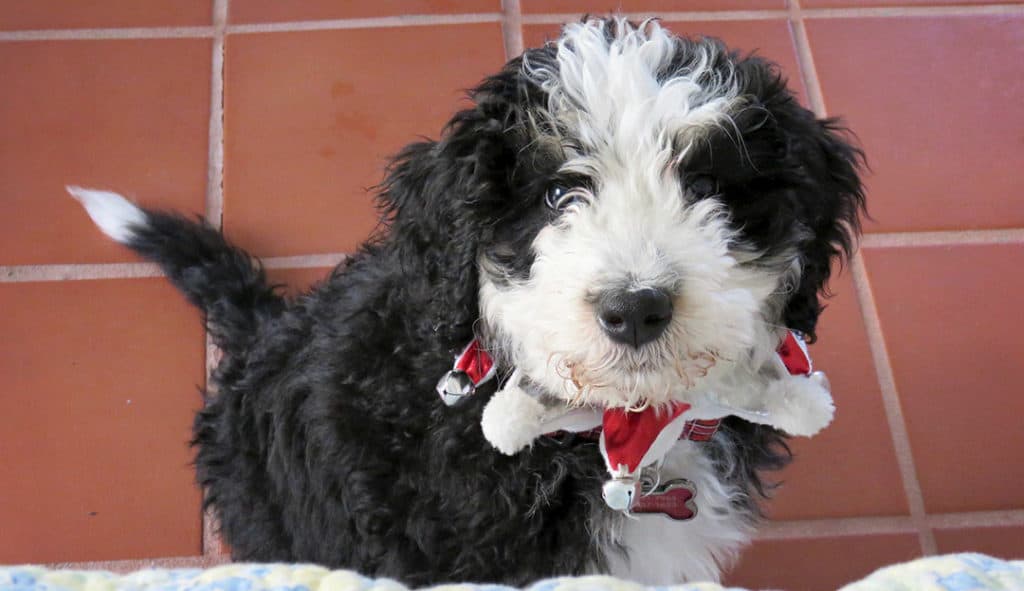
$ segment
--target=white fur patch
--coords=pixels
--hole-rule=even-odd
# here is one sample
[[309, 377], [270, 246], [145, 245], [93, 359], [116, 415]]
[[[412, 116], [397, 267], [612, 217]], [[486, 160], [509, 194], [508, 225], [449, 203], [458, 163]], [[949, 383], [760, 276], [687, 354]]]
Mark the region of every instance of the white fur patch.
[[133, 235], [133, 228], [146, 225], [146, 215], [142, 210], [120, 195], [107, 191], [83, 188], [76, 186], [67, 186], [66, 190], [85, 207], [86, 211], [97, 226], [108, 236], [117, 242], [124, 243], [130, 241]]
[[[666, 72], [678, 49], [675, 39], [653, 21], [635, 28], [619, 19], [614, 37], [607, 38], [602, 21], [568, 25], [558, 43], [557, 68], [524, 61], [524, 72], [549, 93], [548, 107], [535, 115], [548, 125], [537, 125], [537, 133], [548, 134], [543, 143], [560, 145], [567, 159], [561, 170], [590, 178], [592, 198], [569, 205], [556, 223], [541, 230], [532, 244], [536, 257], [528, 279], [507, 285], [493, 283], [484, 268], [481, 290], [482, 314], [504, 359], [553, 395], [606, 406], [629, 406], [685, 399], [688, 392], [739, 363], [750, 363], [750, 349], [772, 340], [775, 329], [762, 320], [766, 302], [779, 287], [783, 273], [742, 266], [741, 259], [750, 253], [737, 252], [724, 205], [711, 198], [696, 201], [683, 184], [678, 166], [687, 152], [711, 127], [730, 123], [730, 114], [744, 104], [729, 66], [717, 65], [714, 45], [698, 45], [679, 72]], [[596, 323], [593, 301], [603, 290], [660, 288], [674, 295], [674, 316], [664, 336], [638, 350], [611, 342]]]
[[[621, 518], [613, 528], [610, 547], [606, 551], [611, 575], [649, 585], [661, 585], [700, 581], [718, 581], [722, 571], [730, 566], [739, 551], [748, 541], [753, 529], [745, 513], [737, 510], [730, 502], [741, 492], [719, 484], [710, 461], [699, 449], [700, 443], [680, 442], [669, 453], [661, 469], [663, 482], [673, 478], [687, 478], [697, 491], [693, 501], [697, 507], [697, 514], [689, 521], [676, 521], [659, 514], [644, 514]], [[629, 554], [625, 557], [614, 547], [615, 543], [622, 544]]]
[[531, 444], [540, 435], [545, 409], [542, 403], [528, 394], [515, 384], [509, 384], [504, 388], [495, 393], [484, 408], [481, 420], [482, 431], [486, 439], [500, 452], [507, 455], [512, 455]]

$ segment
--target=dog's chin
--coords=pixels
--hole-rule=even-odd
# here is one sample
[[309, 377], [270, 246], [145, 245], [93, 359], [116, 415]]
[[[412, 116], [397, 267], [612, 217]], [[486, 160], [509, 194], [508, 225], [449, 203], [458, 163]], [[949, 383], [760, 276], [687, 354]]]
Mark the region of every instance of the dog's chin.
[[687, 353], [683, 355], [623, 355], [614, 362], [594, 363], [575, 361], [569, 356], [562, 357], [545, 371], [545, 375], [535, 381], [544, 385], [551, 395], [565, 400], [570, 406], [583, 405], [602, 408], [633, 408], [655, 406], [686, 398], [688, 393], [701, 388], [716, 372], [720, 359], [707, 351], [699, 354]]

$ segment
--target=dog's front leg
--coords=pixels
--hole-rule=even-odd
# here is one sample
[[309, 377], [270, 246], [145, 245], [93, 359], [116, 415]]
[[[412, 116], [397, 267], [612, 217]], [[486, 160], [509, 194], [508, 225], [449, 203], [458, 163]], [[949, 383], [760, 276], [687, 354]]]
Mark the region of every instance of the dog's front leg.
[[[507, 455], [512, 455], [531, 445], [537, 438], [549, 432], [562, 429], [573, 430], [581, 430], [570, 423], [579, 422], [570, 420], [565, 426], [561, 424], [563, 417], [569, 419], [564, 403], [529, 391], [523, 387], [519, 372], [516, 370], [501, 390], [495, 393], [484, 409], [481, 420], [481, 425], [485, 438], [500, 452]], [[589, 428], [597, 425], [595, 424], [580, 427]]]

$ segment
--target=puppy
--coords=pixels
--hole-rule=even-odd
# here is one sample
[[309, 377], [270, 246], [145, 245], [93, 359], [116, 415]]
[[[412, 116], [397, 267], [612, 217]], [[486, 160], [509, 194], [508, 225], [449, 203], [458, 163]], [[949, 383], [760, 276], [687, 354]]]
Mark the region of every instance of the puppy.
[[[779, 469], [790, 459], [783, 431], [735, 417], [725, 418], [703, 437], [673, 438], [640, 492], [683, 501], [687, 511], [615, 512], [601, 498], [608, 470], [594, 436], [554, 433], [500, 454], [485, 438], [480, 424], [484, 406], [511, 375], [549, 408], [660, 409], [727, 386], [755, 400], [767, 390], [762, 368], [787, 328], [814, 340], [822, 293], [834, 262], [850, 253], [864, 201], [858, 174], [860, 155], [832, 120], [819, 120], [796, 101], [775, 67], [760, 58], [731, 53], [716, 40], [676, 38], [652, 20], [637, 25], [616, 18], [569, 24], [558, 40], [515, 59], [473, 91], [474, 106], [453, 116], [440, 140], [411, 144], [392, 162], [378, 199], [386, 218], [385, 228], [309, 294], [287, 301], [268, 285], [260, 266], [207, 225], [134, 205], [113, 193], [71, 188], [104, 233], [160, 265], [170, 280], [204, 313], [210, 333], [223, 354], [193, 428], [198, 480], [237, 561], [310, 561], [419, 585], [450, 580], [518, 584], [553, 575], [608, 573], [648, 583], [713, 580], [748, 539], [759, 517], [757, 499], [767, 491], [760, 471]], [[487, 365], [452, 392], [453, 360], [468, 350]]]

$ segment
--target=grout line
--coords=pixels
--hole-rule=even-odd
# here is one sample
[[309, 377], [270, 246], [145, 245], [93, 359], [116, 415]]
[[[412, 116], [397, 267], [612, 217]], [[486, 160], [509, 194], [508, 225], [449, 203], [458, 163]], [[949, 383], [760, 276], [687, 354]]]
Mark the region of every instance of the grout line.
[[1001, 527], [1024, 527], [1024, 509], [1012, 510], [956, 513], [929, 515], [926, 519], [931, 527], [946, 529], [950, 528]]
[[302, 21], [267, 23], [235, 24], [227, 25], [227, 34], [236, 34], [304, 31], [375, 28], [387, 28], [413, 26], [452, 25], [500, 22], [503, 15], [499, 13], [472, 13], [468, 14], [434, 15], [429, 14], [419, 15], [406, 15], [386, 17]]
[[0, 31], [0, 42], [5, 41], [69, 40], [92, 39], [154, 39], [177, 38], [209, 38], [215, 36], [214, 28], [210, 26], [196, 26], [192, 27], [145, 27], [123, 28], [62, 29], [11, 31]]
[[875, 233], [864, 234], [859, 241], [862, 247], [877, 248], [975, 245], [1024, 243], [1024, 228], [921, 232]]
[[[226, 25], [225, 32], [231, 34], [417, 26], [466, 24], [505, 21], [509, 11], [504, 8], [502, 13], [429, 14], [384, 17], [243, 24]], [[0, 42], [51, 40], [201, 38], [214, 38], [218, 33], [215, 26], [185, 26], [175, 27], [84, 28], [80, 29], [47, 29], [12, 31], [0, 31]], [[935, 16], [1024, 15], [1024, 4], [998, 4], [955, 6], [874, 7], [827, 9], [805, 9], [801, 10], [803, 18], [830, 19], [853, 18], [886, 18]], [[664, 21], [706, 22], [713, 21], [785, 19], [792, 13], [780, 10], [735, 10], [731, 11], [692, 11], [649, 13], [640, 12], [624, 13], [627, 17], [636, 19], [657, 16]], [[519, 24], [559, 24], [580, 19], [580, 13], [519, 14]], [[503, 4], [518, 4], [520, 0], [503, 0]], [[507, 49], [515, 49], [514, 43]]]
[[[754, 537], [759, 540], [769, 540], [910, 533], [918, 533], [920, 528], [920, 520], [911, 516], [876, 516], [871, 517], [859, 517], [766, 522]], [[962, 528], [1010, 527], [1024, 526], [1024, 508], [1014, 510], [952, 513], [929, 515], [924, 518], [924, 522], [930, 527], [945, 529]]]
[[215, 33], [213, 40], [211, 78], [211, 92], [208, 143], [208, 180], [206, 192], [206, 220], [217, 228], [221, 227], [223, 203], [224, 125], [224, 79], [225, 33], [227, 17], [227, 0], [215, 0], [213, 4], [213, 18]]
[[[150, 263], [99, 263], [97, 264], [60, 264], [0, 266], [0, 283], [39, 282], [81, 280], [92, 280], [163, 277], [162, 273], [157, 265]], [[345, 261], [349, 255], [345, 253], [325, 253], [320, 254], [274, 257], [268, 257], [260, 259], [264, 267], [269, 269], [298, 268], [333, 267]]]
[[[788, 12], [780, 10], [738, 10], [734, 11], [696, 11], [674, 12], [626, 12], [621, 14], [632, 20], [641, 20], [646, 18], [655, 17], [664, 22], [678, 21], [693, 22], [700, 22], [734, 20], [764, 20], [786, 18]], [[579, 21], [582, 15], [581, 13], [554, 13], [550, 14], [530, 14], [522, 15], [521, 22], [528, 25], [541, 24], [560, 24]]]
[[345, 261], [349, 255], [345, 253], [324, 253], [326, 254], [292, 256], [282, 257], [269, 257], [262, 259], [263, 267], [269, 269], [298, 268], [334, 267]]
[[918, 531], [916, 521], [907, 516], [888, 517], [860, 517], [850, 518], [770, 522], [764, 523], [754, 537], [758, 540], [770, 540], [827, 537], [856, 536], [878, 534], [914, 533]]
[[[909, 516], [890, 516], [886, 517], [864, 517], [783, 521], [766, 523], [754, 538], [758, 540], [777, 540], [912, 533], [916, 531], [916, 521]], [[128, 560], [54, 563], [44, 564], [50, 568], [85, 570], [109, 570], [123, 573], [151, 567], [174, 568], [215, 566], [229, 562], [228, 556], [194, 556]], [[930, 526], [944, 529], [965, 528], [1024, 527], [1024, 508], [1015, 510], [966, 512], [929, 515], [926, 520]]]
[[502, 10], [503, 14], [502, 27], [506, 60], [507, 61], [522, 54], [524, 49], [521, 7], [520, 0], [502, 0]]
[[160, 277], [161, 273], [157, 265], [149, 263], [105, 263], [101, 264], [69, 264], [31, 265], [0, 267], [0, 283], [35, 282], [104, 279], [140, 278]]
[[925, 505], [905, 420], [883, 331], [862, 255], [859, 251], [851, 260], [851, 274], [856, 291], [881, 392], [883, 404], [905, 493], [912, 518], [917, 525], [922, 551], [926, 555], [935, 555], [937, 550], [934, 534], [927, 522]]
[[921, 6], [887, 7], [846, 8], [826, 9], [804, 9], [803, 13], [806, 18], [872, 18], [916, 17], [935, 16], [1018, 15], [1024, 14], [1024, 4], [989, 4], [991, 5], [959, 6]]
[[149, 568], [204, 568], [221, 565], [230, 561], [225, 557], [193, 556], [127, 560], [74, 562], [50, 563], [41, 565], [48, 568], [57, 569], [90, 570], [105, 570], [123, 574]]
[[[925, 520], [925, 506], [910, 443], [891, 364], [878, 315], [861, 253], [857, 251], [852, 258], [851, 264], [852, 278], [855, 287], [882, 396], [884, 408], [912, 521], [917, 532], [923, 555], [935, 555], [937, 551], [934, 533]], [[798, 55], [798, 62], [808, 94], [808, 99], [817, 117], [827, 117], [827, 110], [811, 47], [804, 23], [800, 0], [788, 0], [787, 4]]]
[[202, 548], [203, 556], [207, 558], [223, 559], [230, 562], [230, 555], [224, 552], [224, 547], [222, 544], [217, 521], [212, 509], [206, 509], [202, 515]]
[[802, 78], [808, 102], [812, 109], [820, 116], [824, 115], [827, 111], [822, 89], [816, 71], [801, 7], [798, 0], [787, 0], [788, 16], [792, 39], [797, 55], [798, 68]]
[[[225, 40], [228, 15], [228, 0], [214, 0], [212, 8], [212, 20], [215, 32], [213, 40], [211, 67], [211, 91], [208, 142], [208, 181], [206, 195], [206, 221], [216, 228], [221, 228], [223, 220], [224, 140], [224, 86]], [[209, 557], [219, 557], [223, 555], [223, 546], [220, 542], [216, 522], [211, 510], [203, 510], [201, 518], [203, 555]], [[211, 379], [220, 357], [219, 351], [214, 342], [210, 332], [205, 330], [205, 378], [207, 395], [216, 392]]]
[[[754, 538], [758, 540], [777, 540], [912, 533], [916, 531], [916, 522], [909, 516], [890, 516], [886, 517], [862, 517], [771, 522], [764, 525]], [[129, 560], [52, 563], [43, 565], [50, 568], [85, 570], [109, 570], [122, 573], [151, 567], [174, 568], [215, 566], [229, 562], [228, 556], [193, 556]], [[967, 512], [930, 515], [925, 519], [930, 526], [943, 529], [968, 528], [1024, 527], [1024, 508], [1015, 510]]]

